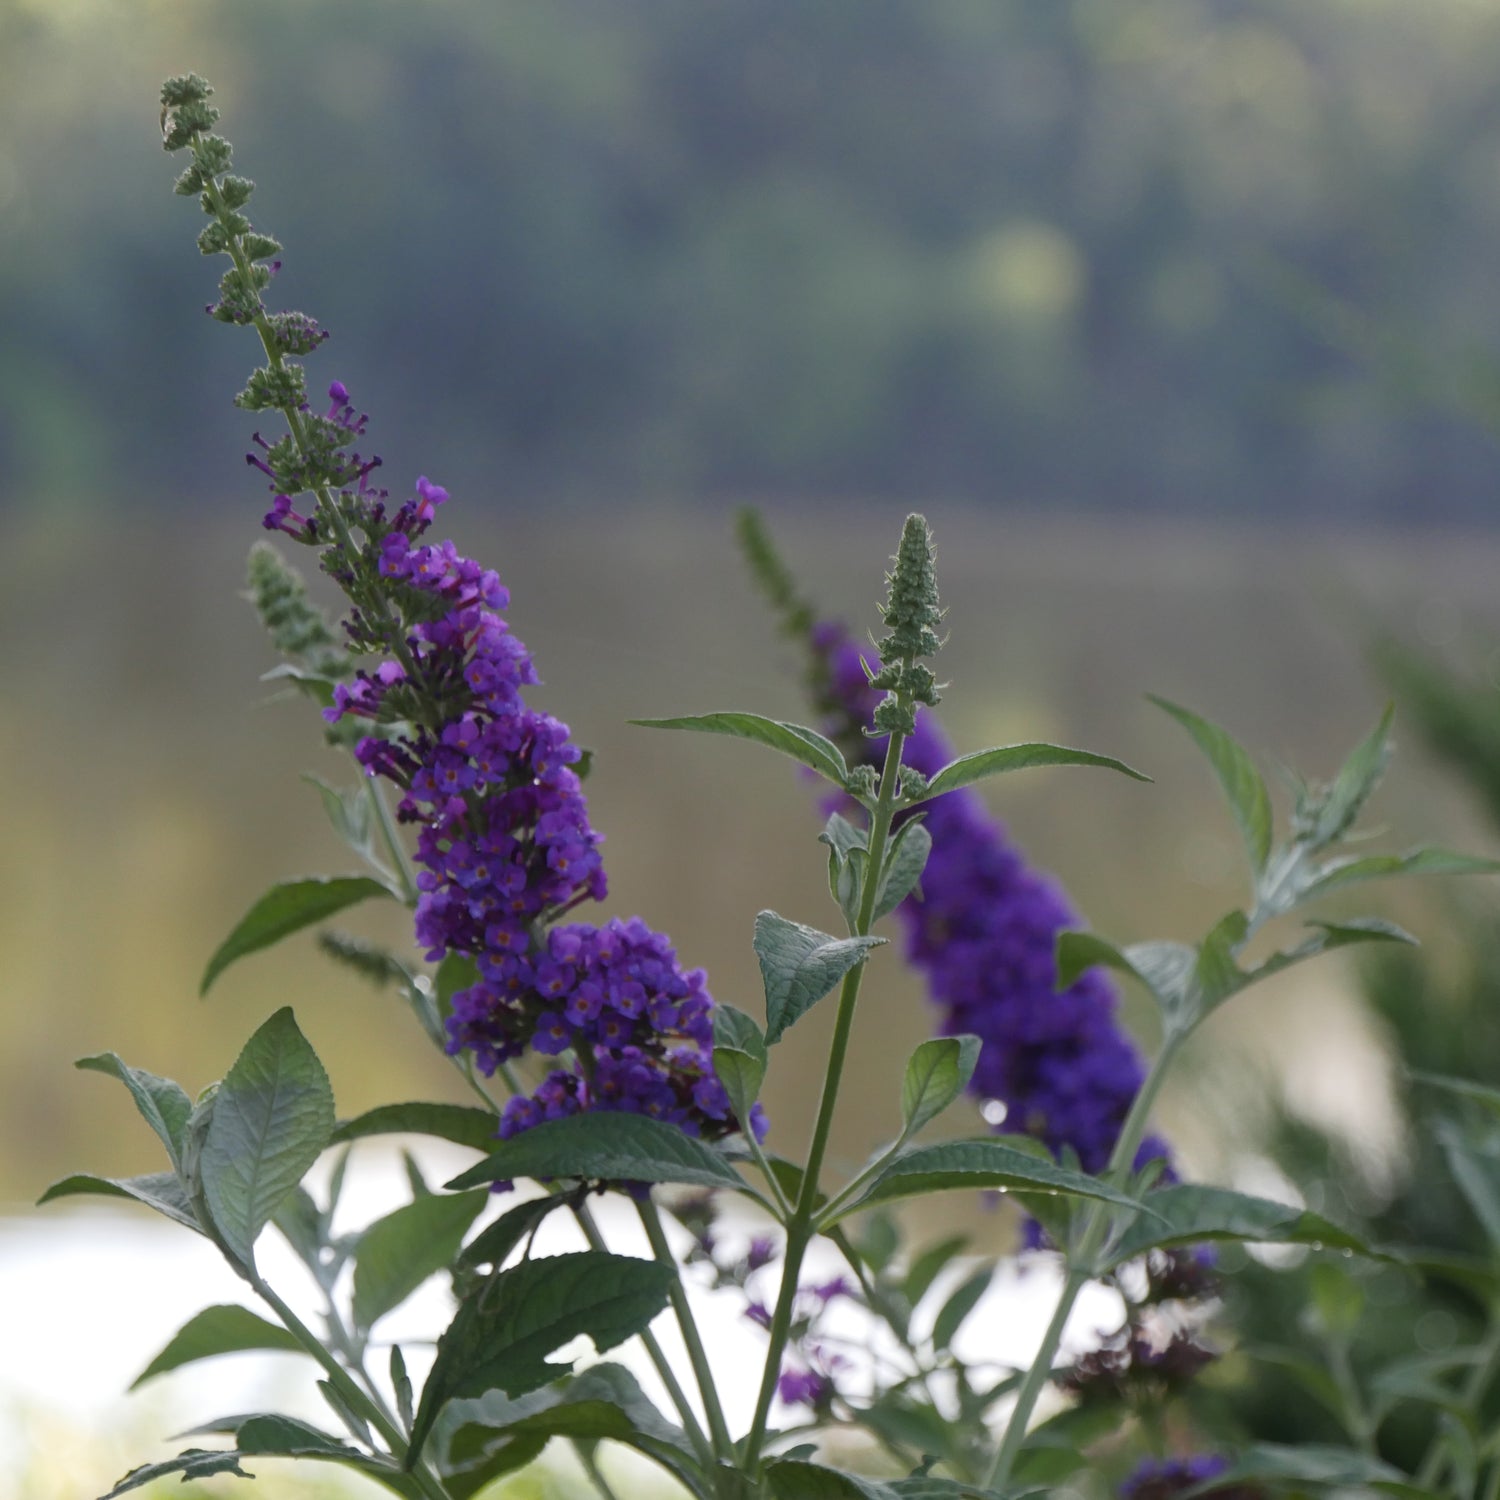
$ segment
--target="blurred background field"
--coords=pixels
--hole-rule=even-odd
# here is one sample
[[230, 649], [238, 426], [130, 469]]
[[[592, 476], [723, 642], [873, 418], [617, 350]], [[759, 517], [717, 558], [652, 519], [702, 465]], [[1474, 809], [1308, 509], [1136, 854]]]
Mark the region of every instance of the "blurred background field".
[[[828, 919], [811, 790], [747, 748], [649, 735], [626, 718], [734, 706], [796, 716], [796, 670], [735, 562], [732, 506], [760, 502], [810, 594], [865, 630], [903, 511], [920, 506], [934, 523], [951, 630], [946, 719], [962, 744], [1049, 737], [1122, 756], [1157, 777], [1151, 788], [1089, 771], [1035, 773], [994, 786], [990, 800], [1034, 859], [1058, 874], [1091, 924], [1115, 937], [1190, 936], [1240, 898], [1235, 834], [1184, 737], [1141, 697], [1154, 690], [1224, 722], [1268, 759], [1326, 775], [1386, 701], [1365, 650], [1380, 630], [1470, 663], [1486, 691], [1500, 681], [1494, 428], [1500, 416], [1500, 7], [1474, 0], [880, 0], [738, 4], [337, 0], [0, 0], [0, 764], [0, 940], [6, 1043], [0, 1050], [0, 1205], [15, 1215], [65, 1171], [133, 1172], [153, 1164], [123, 1096], [68, 1064], [105, 1048], [196, 1087], [221, 1074], [242, 1039], [275, 1005], [294, 1003], [348, 1113], [394, 1097], [455, 1097], [452, 1076], [391, 1004], [295, 943], [236, 968], [203, 1003], [196, 982], [218, 938], [273, 878], [349, 868], [299, 770], [344, 776], [302, 702], [266, 702], [267, 649], [238, 589], [263, 502], [238, 463], [253, 424], [228, 405], [252, 361], [252, 341], [201, 317], [215, 281], [155, 133], [160, 77], [193, 68], [214, 81], [260, 223], [288, 245], [273, 295], [334, 329], [312, 373], [349, 382], [397, 494], [423, 471], [454, 493], [444, 521], [463, 548], [501, 569], [554, 708], [598, 754], [590, 801], [609, 841], [613, 912], [648, 914], [729, 1000], [754, 1008], [753, 911]], [[1351, 969], [1329, 961], [1220, 1020], [1165, 1112], [1192, 1167], [1230, 1175], [1225, 1112], [1275, 1060], [1294, 1108], [1344, 1118], [1370, 1154], [1397, 1163], [1402, 1135], [1378, 1085], [1386, 1066]], [[863, 1086], [835, 1150], [854, 1159], [893, 1110], [896, 1068], [928, 1023], [916, 986], [887, 965], [854, 1059]], [[1376, 809], [1397, 847], [1428, 838], [1493, 850], [1488, 824], [1398, 723], [1398, 765]], [[1492, 901], [1481, 886], [1382, 892], [1381, 905], [1456, 967], [1451, 906]], [[767, 1099], [778, 1132], [799, 1139], [812, 1110], [813, 1045]], [[6, 1310], [26, 1288], [0, 1285], [0, 1361], [7, 1359]], [[1000, 1233], [980, 1208], [951, 1203], [952, 1217]]]

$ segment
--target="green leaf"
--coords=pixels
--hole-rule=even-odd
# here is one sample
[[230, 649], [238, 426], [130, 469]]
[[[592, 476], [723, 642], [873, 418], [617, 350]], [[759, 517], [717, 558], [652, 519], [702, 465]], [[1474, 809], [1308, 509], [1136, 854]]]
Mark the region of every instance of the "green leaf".
[[728, 1097], [736, 1119], [742, 1130], [748, 1130], [753, 1107], [757, 1100], [766, 1069], [764, 1056], [758, 1058], [736, 1048], [716, 1045], [712, 1053], [712, 1065]]
[[1239, 1352], [1257, 1362], [1274, 1366], [1292, 1377], [1305, 1393], [1317, 1401], [1336, 1419], [1342, 1423], [1346, 1416], [1344, 1396], [1334, 1378], [1322, 1364], [1303, 1351], [1290, 1348], [1240, 1345]]
[[1471, 1080], [1413, 1069], [1406, 1073], [1410, 1081], [1437, 1089], [1482, 1106], [1493, 1115], [1500, 1117], [1500, 1090]]
[[1368, 737], [1355, 747], [1341, 768], [1319, 807], [1315, 824], [1307, 840], [1313, 848], [1322, 848], [1342, 836], [1352, 824], [1378, 783], [1390, 759], [1388, 739], [1395, 708], [1392, 703], [1386, 707], [1378, 724]]
[[858, 1209], [922, 1194], [948, 1190], [1018, 1189], [1083, 1197], [1138, 1209], [1142, 1205], [1095, 1178], [1055, 1165], [1047, 1156], [1038, 1154], [1032, 1141], [1021, 1147], [1007, 1144], [1005, 1137], [986, 1137], [915, 1147], [902, 1153], [873, 1181], [862, 1197], [840, 1210], [839, 1219]]
[[477, 1399], [451, 1401], [436, 1428], [432, 1446], [444, 1455], [444, 1470], [462, 1460], [466, 1475], [475, 1455], [493, 1450], [493, 1435], [504, 1433], [507, 1443], [558, 1436], [584, 1442], [615, 1441], [631, 1447], [662, 1464], [697, 1493], [702, 1477], [685, 1433], [661, 1416], [628, 1369], [606, 1362], [588, 1369], [582, 1375], [514, 1399], [495, 1391]]
[[126, 1198], [144, 1204], [180, 1224], [199, 1233], [204, 1232], [176, 1174], [165, 1172], [120, 1179], [103, 1178], [89, 1174], [73, 1174], [49, 1186], [37, 1201], [39, 1205], [67, 1196], [94, 1195]]
[[285, 937], [324, 920], [353, 905], [375, 897], [392, 899], [392, 892], [380, 882], [364, 876], [306, 879], [275, 885], [251, 909], [211, 957], [200, 984], [200, 996], [205, 994], [223, 971], [240, 958], [273, 945]]
[[931, 835], [920, 821], [912, 818], [901, 825], [890, 847], [877, 892], [872, 921], [878, 921], [897, 907], [918, 886], [932, 847]]
[[1217, 1240], [1311, 1245], [1387, 1258], [1357, 1236], [1315, 1213], [1222, 1188], [1191, 1185], [1175, 1185], [1151, 1191], [1142, 1201], [1149, 1212], [1127, 1228], [1115, 1245], [1106, 1251], [1097, 1270], [1102, 1273], [1155, 1248]]
[[363, 1452], [303, 1421], [277, 1413], [256, 1413], [222, 1418], [192, 1429], [188, 1435], [207, 1433], [226, 1433], [235, 1436], [237, 1457], [292, 1457], [340, 1464], [356, 1470], [409, 1500], [424, 1500], [424, 1492], [412, 1477], [402, 1472], [390, 1458]]
[[842, 789], [848, 777], [848, 766], [837, 746], [820, 734], [803, 726], [777, 721], [748, 712], [719, 712], [687, 717], [630, 720], [636, 726], [720, 734], [756, 742], [780, 751], [812, 769]]
[[174, 1458], [136, 1467], [122, 1477], [102, 1500], [107, 1500], [163, 1478], [179, 1474], [183, 1481], [202, 1479], [218, 1474], [231, 1474], [248, 1479], [254, 1477], [239, 1465], [239, 1452], [219, 1450], [187, 1449]]
[[1300, 890], [1299, 900], [1307, 901], [1364, 881], [1402, 875], [1459, 875], [1500, 873], [1500, 861], [1463, 854], [1435, 847], [1424, 847], [1404, 854], [1342, 859], [1325, 863], [1314, 879]]
[[207, 1307], [188, 1321], [130, 1385], [132, 1391], [151, 1378], [189, 1363], [221, 1354], [251, 1350], [266, 1350], [305, 1353], [295, 1337], [285, 1329], [262, 1318], [243, 1306], [230, 1304]]
[[378, 851], [377, 825], [372, 815], [372, 795], [377, 795], [366, 780], [341, 789], [333, 786], [315, 774], [303, 772], [302, 779], [318, 790], [330, 823], [342, 841], [381, 873], [383, 884], [388, 883], [389, 873]]
[[1382, 1461], [1353, 1450], [1327, 1445], [1300, 1443], [1294, 1446], [1259, 1442], [1247, 1448], [1233, 1460], [1227, 1470], [1183, 1494], [1191, 1497], [1235, 1484], [1293, 1485], [1336, 1490], [1366, 1488], [1411, 1500], [1432, 1500], [1431, 1492], [1412, 1485], [1401, 1471]]
[[491, 1278], [461, 1304], [453, 1321], [439, 1340], [436, 1359], [424, 1389], [412, 1433], [408, 1461], [414, 1462], [441, 1407], [452, 1398], [478, 1396], [497, 1389], [512, 1397], [521, 1396], [570, 1372], [571, 1363], [550, 1363], [546, 1357], [579, 1335], [587, 1335], [601, 1354], [645, 1329], [666, 1305], [674, 1268], [594, 1250], [523, 1262]]
[[956, 1256], [962, 1254], [969, 1244], [968, 1236], [956, 1235], [939, 1242], [925, 1250], [913, 1260], [903, 1283], [904, 1294], [912, 1307], [916, 1307], [942, 1271]]
[[192, 1110], [192, 1101], [184, 1090], [175, 1082], [126, 1065], [114, 1052], [79, 1058], [75, 1063], [76, 1068], [104, 1073], [124, 1083], [131, 1093], [139, 1112], [166, 1146], [174, 1166], [180, 1168], [182, 1147], [188, 1118]]
[[1027, 1500], [1031, 1497], [1040, 1497], [1053, 1493], [1050, 1487], [1030, 1484], [1014, 1485], [1001, 1492], [985, 1489], [974, 1484], [929, 1475], [891, 1481], [888, 1486], [900, 1500]]
[[1039, 766], [1071, 765], [1100, 767], [1116, 770], [1137, 780], [1149, 782], [1151, 778], [1116, 759], [1081, 750], [1044, 743], [1027, 743], [976, 751], [959, 757], [944, 767], [932, 778], [919, 801], [925, 801], [991, 776]]
[[977, 1065], [982, 1042], [976, 1035], [964, 1034], [930, 1039], [920, 1044], [908, 1060], [903, 1081], [901, 1105], [906, 1136], [913, 1135], [950, 1105], [968, 1084]]
[[1482, 1226], [1492, 1246], [1500, 1250], [1500, 1174], [1496, 1165], [1497, 1152], [1493, 1126], [1480, 1127], [1451, 1119], [1439, 1119], [1432, 1124], [1432, 1132], [1443, 1153], [1455, 1182]]
[[457, 1257], [456, 1265], [462, 1269], [470, 1269], [485, 1265], [492, 1265], [498, 1268], [521, 1241], [526, 1238], [555, 1210], [566, 1205], [569, 1200], [560, 1196], [549, 1194], [527, 1200], [509, 1209], [480, 1233]]
[[1257, 877], [1264, 870], [1271, 853], [1273, 832], [1272, 810], [1266, 785], [1252, 759], [1240, 744], [1219, 726], [1163, 698], [1148, 694], [1148, 699], [1180, 723], [1208, 758], [1228, 800]]
[[765, 1477], [776, 1500], [898, 1500], [898, 1492], [883, 1482], [800, 1460], [774, 1459], [765, 1466]]
[[449, 1267], [460, 1250], [465, 1235], [489, 1197], [487, 1191], [451, 1195], [431, 1195], [418, 1198], [370, 1225], [360, 1236], [355, 1254], [352, 1307], [356, 1328], [365, 1330], [411, 1295], [428, 1277]]
[[717, 1002], [711, 1012], [714, 1045], [731, 1047], [762, 1059], [766, 1056], [765, 1042], [759, 1026], [751, 1016], [731, 1005]]
[[252, 1265], [255, 1238], [329, 1142], [334, 1124], [334, 1105], [328, 1079], [320, 1061], [298, 1028], [290, 1008], [282, 1008], [266, 1021], [249, 1041], [219, 1087], [199, 1163], [204, 1194], [210, 1214], [227, 1248], [246, 1266]]
[[709, 1147], [676, 1127], [643, 1115], [603, 1112], [580, 1114], [544, 1122], [505, 1141], [483, 1161], [446, 1184], [450, 1190], [474, 1187], [497, 1180], [574, 1178], [589, 1181], [671, 1182], [741, 1190], [746, 1185], [727, 1161]]
[[994, 1268], [987, 1264], [972, 1274], [951, 1294], [937, 1314], [932, 1333], [932, 1343], [935, 1350], [940, 1352], [948, 1349], [964, 1321], [975, 1308], [990, 1286]]
[[370, 1136], [392, 1133], [424, 1134], [481, 1150], [492, 1148], [497, 1138], [498, 1118], [493, 1112], [482, 1108], [440, 1103], [414, 1102], [380, 1106], [356, 1117], [338, 1123], [330, 1138], [330, 1143], [348, 1142]]
[[818, 840], [826, 845], [842, 859], [846, 859], [854, 851], [868, 852], [868, 836], [867, 831], [852, 824], [840, 814], [836, 812], [830, 815]]
[[754, 946], [761, 969], [767, 1004], [766, 1043], [774, 1044], [791, 1024], [832, 990], [850, 969], [863, 962], [871, 949], [886, 940], [872, 937], [836, 938], [766, 910], [756, 916]]

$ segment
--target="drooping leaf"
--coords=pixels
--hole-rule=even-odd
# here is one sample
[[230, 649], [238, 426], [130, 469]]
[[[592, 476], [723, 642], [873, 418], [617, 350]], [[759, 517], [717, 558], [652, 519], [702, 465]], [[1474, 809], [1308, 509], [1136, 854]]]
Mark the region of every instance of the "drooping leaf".
[[239, 1304], [214, 1305], [198, 1313], [184, 1325], [132, 1383], [130, 1389], [134, 1390], [149, 1379], [192, 1362], [226, 1353], [259, 1350], [305, 1353], [293, 1334]]
[[198, 1165], [208, 1208], [227, 1248], [247, 1266], [252, 1264], [255, 1238], [329, 1143], [334, 1124], [334, 1104], [328, 1078], [319, 1059], [298, 1028], [289, 1007], [277, 1011], [252, 1036], [219, 1087]]
[[174, 1167], [180, 1167], [182, 1145], [187, 1122], [192, 1110], [192, 1101], [184, 1090], [173, 1081], [127, 1065], [112, 1052], [77, 1059], [75, 1068], [99, 1072], [118, 1079], [129, 1089], [139, 1112], [166, 1146]]
[[392, 892], [379, 881], [362, 876], [326, 878], [318, 877], [277, 884], [258, 900], [211, 957], [200, 984], [200, 995], [204, 995], [223, 971], [240, 958], [273, 945], [285, 937], [324, 920], [353, 905], [374, 898], [392, 899]]
[[855, 1210], [908, 1197], [945, 1190], [1019, 1189], [1031, 1192], [1077, 1196], [1139, 1209], [1140, 1204], [1096, 1178], [1058, 1166], [1027, 1142], [1025, 1146], [1007, 1144], [1005, 1137], [989, 1137], [914, 1147], [900, 1154], [870, 1185], [862, 1197], [841, 1209], [838, 1219]]
[[932, 837], [919, 819], [911, 819], [902, 824], [893, 841], [879, 882], [872, 919], [878, 921], [892, 911], [916, 889], [925, 868], [932, 846]]
[[377, 851], [376, 829], [371, 800], [372, 790], [368, 783], [363, 781], [344, 788], [335, 787], [314, 773], [303, 773], [302, 779], [317, 789], [330, 823], [339, 837], [348, 847], [385, 874], [382, 861]]
[[932, 777], [921, 800], [927, 800], [992, 776], [1033, 767], [1070, 765], [1113, 769], [1139, 781], [1149, 782], [1151, 778], [1114, 758], [1072, 748], [1043, 743], [1026, 743], [988, 749], [969, 753], [954, 760]]
[[865, 936], [839, 939], [765, 910], [756, 916], [754, 946], [760, 965], [767, 1003], [766, 1044], [774, 1044], [791, 1024], [832, 990], [849, 970], [865, 960], [870, 950], [886, 940]]
[[176, 1174], [165, 1172], [120, 1179], [110, 1179], [87, 1174], [73, 1174], [51, 1185], [37, 1201], [39, 1205], [67, 1196], [95, 1195], [125, 1198], [145, 1204], [182, 1225], [199, 1233], [204, 1232]]
[[682, 1183], [708, 1187], [744, 1188], [742, 1179], [722, 1156], [675, 1126], [642, 1115], [608, 1112], [579, 1114], [539, 1124], [501, 1143], [486, 1159], [446, 1184], [452, 1190], [478, 1186], [492, 1181], [523, 1178]]
[[338, 1123], [330, 1138], [331, 1143], [347, 1142], [370, 1136], [392, 1133], [424, 1134], [481, 1150], [493, 1148], [497, 1137], [498, 1117], [484, 1108], [439, 1103], [412, 1102], [380, 1106], [351, 1119]]
[[848, 768], [842, 753], [829, 739], [806, 727], [774, 720], [748, 712], [719, 712], [687, 717], [630, 720], [636, 726], [720, 734], [756, 742], [780, 751], [812, 769], [842, 789], [848, 777]]
[[966, 1034], [928, 1039], [915, 1049], [908, 1061], [903, 1080], [901, 1105], [906, 1135], [913, 1135], [950, 1105], [968, 1085], [978, 1061], [982, 1042], [978, 1036]]
[[1273, 832], [1272, 809], [1266, 785], [1251, 757], [1237, 741], [1219, 726], [1163, 698], [1148, 694], [1148, 699], [1182, 725], [1209, 760], [1225, 794], [1249, 855], [1253, 872], [1258, 877], [1265, 868], [1271, 852]]
[[496, 1220], [484, 1228], [458, 1255], [456, 1263], [460, 1269], [472, 1269], [485, 1265], [500, 1266], [515, 1248], [535, 1230], [553, 1211], [566, 1205], [568, 1198], [552, 1195], [544, 1195], [525, 1201], [509, 1209]]
[[433, 1194], [418, 1198], [373, 1223], [360, 1235], [355, 1255], [352, 1308], [356, 1328], [366, 1330], [409, 1296], [430, 1276], [451, 1266], [468, 1230], [488, 1199], [487, 1191], [449, 1195]]
[[1218, 1240], [1314, 1245], [1386, 1258], [1386, 1252], [1374, 1250], [1364, 1240], [1320, 1215], [1291, 1206], [1221, 1188], [1182, 1184], [1157, 1189], [1144, 1196], [1143, 1202], [1149, 1212], [1136, 1221], [1106, 1253], [1098, 1270], [1103, 1272], [1156, 1248]]
[[249, 1479], [255, 1477], [240, 1466], [238, 1451], [188, 1449], [173, 1458], [139, 1466], [123, 1476], [102, 1500], [107, 1500], [160, 1479], [177, 1475], [184, 1481], [207, 1478], [219, 1474], [230, 1474]]
[[438, 1344], [435, 1362], [422, 1394], [409, 1446], [412, 1460], [419, 1452], [439, 1411], [449, 1400], [499, 1390], [512, 1397], [521, 1396], [570, 1372], [571, 1363], [550, 1363], [547, 1357], [579, 1335], [587, 1335], [601, 1354], [645, 1329], [666, 1305], [674, 1270], [656, 1263], [591, 1250], [524, 1262], [489, 1279], [463, 1302]]
[[222, 1432], [234, 1436], [237, 1457], [290, 1457], [333, 1463], [357, 1470], [407, 1500], [424, 1500], [424, 1492], [412, 1476], [400, 1470], [392, 1459], [362, 1451], [304, 1421], [277, 1413], [255, 1413], [222, 1418], [198, 1426], [182, 1436]]

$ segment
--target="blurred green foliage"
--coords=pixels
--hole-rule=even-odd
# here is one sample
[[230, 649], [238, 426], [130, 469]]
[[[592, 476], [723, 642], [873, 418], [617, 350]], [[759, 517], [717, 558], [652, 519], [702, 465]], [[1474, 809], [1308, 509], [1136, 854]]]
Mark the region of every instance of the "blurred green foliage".
[[265, 225], [290, 247], [276, 295], [317, 314], [336, 334], [315, 371], [342, 375], [377, 418], [377, 446], [394, 456], [415, 432], [450, 486], [502, 495], [847, 494], [1289, 512], [1483, 515], [1490, 502], [1490, 445], [1397, 379], [1372, 379], [1348, 318], [1320, 317], [1297, 286], [1379, 319], [1470, 376], [1469, 404], [1495, 408], [1493, 367], [1469, 351], [1494, 335], [1500, 187], [1500, 12], [1463, 0], [774, 0], [707, 6], [682, 0], [422, 0], [0, 0], [0, 500], [98, 504], [197, 497], [221, 466], [226, 394], [238, 387], [251, 352], [192, 324], [213, 287], [155, 141], [158, 78], [192, 66], [216, 81]]

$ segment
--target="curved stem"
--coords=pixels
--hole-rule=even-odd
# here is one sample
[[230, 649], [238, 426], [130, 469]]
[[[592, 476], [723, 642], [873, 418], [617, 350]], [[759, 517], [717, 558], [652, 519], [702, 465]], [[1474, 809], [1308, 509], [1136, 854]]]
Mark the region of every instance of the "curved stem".
[[669, 1294], [705, 1409], [716, 1453], [720, 1459], [732, 1461], [735, 1451], [714, 1380], [712, 1369], [690, 1305], [677, 1261], [670, 1248], [656, 1205], [648, 1198], [636, 1204], [656, 1261], [673, 1271]]

